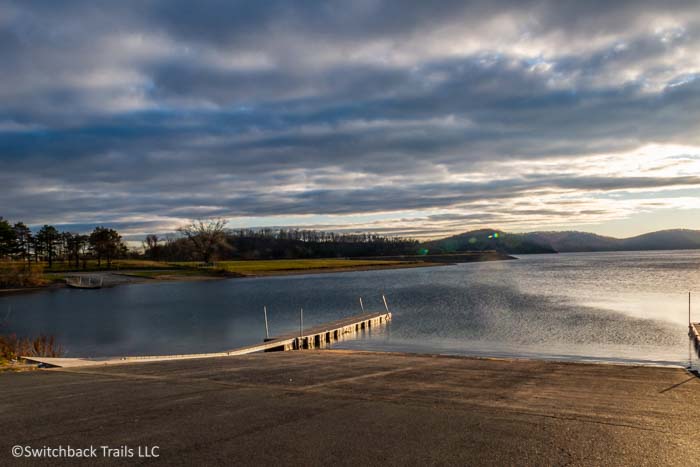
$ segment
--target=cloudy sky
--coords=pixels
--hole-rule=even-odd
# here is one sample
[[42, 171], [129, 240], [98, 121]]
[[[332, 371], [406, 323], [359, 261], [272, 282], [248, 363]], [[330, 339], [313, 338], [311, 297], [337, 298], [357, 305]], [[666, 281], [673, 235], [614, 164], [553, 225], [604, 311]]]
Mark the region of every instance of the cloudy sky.
[[623, 236], [672, 227], [700, 228], [700, 4], [696, 1], [440, 1], [408, 0], [298, 1], [0, 1], [0, 216], [33, 224], [54, 223], [77, 231], [100, 224], [117, 227], [134, 240], [145, 233], [171, 231], [190, 218], [222, 216], [233, 226], [308, 226], [331, 230], [370, 230], [390, 234], [431, 237], [486, 226], [512, 231], [578, 229]]

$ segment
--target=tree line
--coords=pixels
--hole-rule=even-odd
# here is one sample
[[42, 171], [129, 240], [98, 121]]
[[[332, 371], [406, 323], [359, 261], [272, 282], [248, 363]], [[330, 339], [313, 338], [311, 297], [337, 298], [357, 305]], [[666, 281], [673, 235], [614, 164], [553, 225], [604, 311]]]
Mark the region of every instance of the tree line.
[[163, 238], [153, 235], [147, 236], [144, 245], [144, 255], [150, 259], [171, 261], [198, 260], [209, 262], [213, 260], [294, 259], [317, 258], [387, 256], [416, 254], [419, 249], [419, 241], [397, 237], [388, 237], [366, 233], [342, 233], [300, 229], [225, 229], [226, 221], [214, 219], [205, 221], [193, 221], [178, 231], [180, 236], [167, 236]]
[[45, 261], [50, 269], [56, 261], [70, 264], [76, 269], [85, 268], [87, 259], [96, 259], [100, 268], [104, 260], [109, 268], [113, 259], [128, 257], [139, 257], [159, 261], [201, 261], [208, 263], [219, 260], [288, 259], [348, 257], [388, 256], [416, 254], [419, 248], [419, 241], [396, 237], [388, 237], [366, 233], [341, 233], [302, 229], [226, 229], [226, 221], [219, 219], [196, 220], [179, 229], [177, 233], [164, 236], [153, 234], [145, 236], [142, 251], [129, 251], [121, 236], [115, 229], [99, 226], [88, 234], [59, 231], [55, 226], [45, 225], [35, 232], [21, 222], [12, 224], [0, 216], [0, 259], [22, 260], [28, 264]]
[[11, 259], [25, 262], [29, 264], [45, 261], [51, 269], [56, 261], [73, 264], [76, 269], [81, 267], [85, 268], [87, 259], [96, 259], [100, 267], [105, 260], [107, 267], [111, 267], [112, 260], [126, 255], [128, 250], [120, 235], [116, 230], [100, 226], [95, 228], [91, 233], [87, 234], [59, 231], [55, 226], [45, 225], [35, 232], [22, 222], [11, 223], [0, 216], [0, 259]]

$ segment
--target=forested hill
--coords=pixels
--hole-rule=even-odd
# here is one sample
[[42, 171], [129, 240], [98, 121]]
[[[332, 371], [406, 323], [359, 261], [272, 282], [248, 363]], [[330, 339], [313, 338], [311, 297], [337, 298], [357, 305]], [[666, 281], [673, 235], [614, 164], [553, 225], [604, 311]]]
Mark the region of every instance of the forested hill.
[[501, 231], [495, 230], [482, 229], [463, 233], [442, 239], [423, 243], [422, 246], [431, 253], [451, 253], [467, 251], [476, 251], [495, 250], [500, 252], [516, 254], [543, 253], [555, 253], [556, 251], [547, 242], [528, 238], [527, 234], [512, 234]]
[[547, 232], [511, 233], [495, 230], [482, 229], [468, 232], [438, 240], [424, 243], [424, 247], [435, 253], [445, 253], [467, 251], [495, 250], [513, 254], [568, 252], [617, 251], [700, 249], [700, 231], [696, 230], [679, 229], [659, 231], [628, 238], [621, 239], [584, 232], [573, 231], [557, 232]]
[[525, 235], [534, 241], [547, 244], [557, 251], [562, 252], [609, 251], [660, 250], [700, 249], [700, 230], [674, 229], [654, 232], [632, 237], [620, 239], [582, 232], [534, 232]]

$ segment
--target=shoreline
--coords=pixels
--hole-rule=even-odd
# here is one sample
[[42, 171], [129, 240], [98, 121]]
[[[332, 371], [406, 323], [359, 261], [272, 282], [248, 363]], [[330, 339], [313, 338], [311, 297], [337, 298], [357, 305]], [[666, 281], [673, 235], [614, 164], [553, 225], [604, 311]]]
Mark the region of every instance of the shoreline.
[[[291, 350], [275, 352], [257, 352], [246, 354], [235, 354], [237, 349], [232, 349], [193, 354], [132, 355], [120, 356], [85, 357], [33, 357], [21, 358], [15, 363], [7, 366], [16, 365], [23, 368], [18, 371], [37, 369], [37, 365], [45, 360], [50, 364], [46, 369], [92, 368], [110, 366], [136, 365], [153, 363], [216, 359], [224, 359], [238, 357], [279, 353], [287, 353], [330, 352], [336, 354], [361, 355], [393, 357], [422, 357], [436, 359], [454, 359], [479, 360], [528, 364], [535, 363], [570, 365], [608, 366], [624, 368], [637, 367], [667, 369], [680, 369], [700, 378], [700, 371], [680, 363], [628, 360], [606, 360], [593, 357], [580, 359], [525, 355], [511, 355], [467, 354], [401, 351], [393, 350], [373, 350], [334, 348], [330, 347], [317, 349]], [[52, 364], [49, 361], [65, 359], [67, 364], [63, 367]]]
[[[333, 273], [370, 271], [375, 270], [405, 269], [446, 266], [458, 263], [448, 263], [426, 262], [421, 261], [411, 262], [406, 261], [393, 264], [359, 265], [355, 266], [300, 269], [284, 269], [243, 274], [231, 272], [225, 273], [197, 274], [182, 274], [182, 270], [175, 269], [149, 270], [142, 269], [126, 270], [79, 271], [62, 273], [48, 273], [75, 277], [84, 276], [101, 277], [109, 280], [102, 288], [110, 288], [125, 285], [152, 283], [177, 282], [189, 282], [248, 278], [267, 277]], [[68, 288], [66, 284], [57, 279], [42, 286], [23, 288], [0, 289], [0, 297]]]
[[[506, 254], [490, 251], [475, 253], [464, 253], [437, 255], [354, 258], [328, 258], [284, 260], [246, 260], [224, 261], [220, 263], [235, 263], [239, 270], [215, 269], [201, 269], [186, 263], [179, 266], [174, 262], [170, 266], [145, 268], [139, 267], [128, 268], [128, 263], [111, 270], [84, 270], [50, 271], [44, 273], [47, 281], [46, 285], [23, 288], [0, 288], [0, 297], [11, 295], [66, 288], [65, 277], [84, 277], [101, 278], [104, 283], [101, 288], [132, 284], [179, 281], [183, 282], [240, 278], [267, 277], [347, 272], [434, 267], [476, 262], [509, 261], [518, 259]], [[294, 263], [305, 262], [313, 263], [299, 267], [285, 267], [283, 263]], [[276, 262], [280, 262], [280, 268], [271, 267], [267, 269], [254, 267], [262, 263], [272, 267]], [[328, 261], [328, 266], [314, 266], [315, 262], [323, 263]], [[244, 264], [253, 266], [246, 270]], [[347, 262], [341, 265], [332, 264], [339, 262]], [[360, 263], [354, 266], [353, 261]]]

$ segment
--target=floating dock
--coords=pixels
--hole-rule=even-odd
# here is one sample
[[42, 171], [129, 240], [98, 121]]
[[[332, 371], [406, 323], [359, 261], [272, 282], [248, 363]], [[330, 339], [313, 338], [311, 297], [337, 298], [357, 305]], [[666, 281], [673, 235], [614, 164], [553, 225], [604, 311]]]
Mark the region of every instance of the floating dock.
[[340, 339], [347, 334], [351, 334], [370, 329], [384, 324], [391, 320], [391, 314], [389, 311], [380, 313], [368, 313], [319, 325], [307, 330], [302, 329], [299, 335], [291, 335], [269, 339], [262, 346], [277, 343], [277, 346], [267, 347], [264, 351], [276, 351], [310, 349], [320, 348]]
[[84, 281], [83, 275], [75, 277], [66, 277], [65, 282], [68, 287], [80, 289], [98, 289], [102, 288], [103, 284], [103, 277], [94, 278], [90, 276], [86, 276]]
[[267, 339], [263, 343], [239, 348], [223, 352], [175, 355], [84, 358], [19, 357], [24, 360], [42, 364], [52, 367], [68, 367], [99, 366], [149, 361], [151, 362], [245, 355], [258, 352], [285, 351], [321, 348], [336, 341], [343, 339], [347, 335], [371, 329], [388, 323], [391, 319], [391, 313], [387, 311], [378, 313], [368, 313], [331, 322], [305, 329], [301, 328], [299, 333], [285, 335]]
[[689, 335], [699, 356], [700, 356], [700, 323], [689, 323]]

